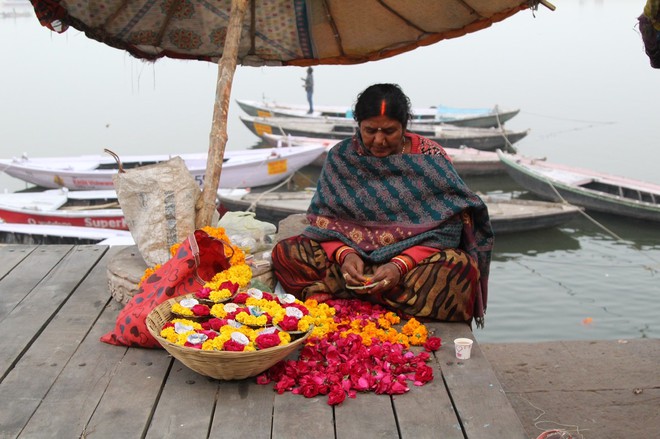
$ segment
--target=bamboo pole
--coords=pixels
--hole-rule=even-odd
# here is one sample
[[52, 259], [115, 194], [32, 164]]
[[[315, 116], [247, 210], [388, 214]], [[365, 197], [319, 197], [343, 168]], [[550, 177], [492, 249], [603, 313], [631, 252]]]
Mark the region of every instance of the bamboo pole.
[[233, 79], [236, 68], [242, 25], [247, 7], [248, 0], [232, 0], [229, 22], [222, 56], [218, 62], [218, 78], [216, 86], [216, 94], [204, 182], [202, 196], [196, 206], [198, 213], [196, 217], [196, 228], [210, 226], [216, 203], [217, 191], [220, 179], [227, 139], [227, 119]]

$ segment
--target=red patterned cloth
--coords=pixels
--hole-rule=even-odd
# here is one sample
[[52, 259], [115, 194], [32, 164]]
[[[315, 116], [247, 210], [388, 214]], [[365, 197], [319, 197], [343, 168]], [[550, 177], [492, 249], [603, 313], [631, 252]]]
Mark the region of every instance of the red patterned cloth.
[[160, 267], [148, 278], [141, 285], [139, 290], [120, 312], [114, 330], [102, 336], [100, 340], [109, 344], [151, 348], [161, 348], [160, 344], [152, 337], [146, 326], [146, 318], [153, 309], [168, 299], [195, 292], [201, 288], [205, 282], [212, 279], [215, 274], [230, 267], [230, 263], [224, 251], [224, 244], [220, 241], [201, 230], [196, 230], [193, 236], [186, 239], [181, 245], [174, 256]]

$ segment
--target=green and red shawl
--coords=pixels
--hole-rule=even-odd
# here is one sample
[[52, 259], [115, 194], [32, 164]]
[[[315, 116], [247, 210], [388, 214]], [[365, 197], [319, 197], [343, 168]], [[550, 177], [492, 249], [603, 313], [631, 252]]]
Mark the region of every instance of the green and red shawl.
[[[374, 263], [383, 263], [410, 247], [420, 245], [436, 248], [462, 248], [477, 260], [481, 275], [481, 282], [485, 296], [493, 241], [493, 234], [486, 205], [462, 180], [447, 157], [443, 155], [413, 154], [397, 154], [382, 158], [369, 156], [357, 135], [338, 143], [328, 154], [313, 198], [307, 213], [310, 224], [303, 234], [317, 241], [340, 240], [356, 249], [364, 259]], [[464, 228], [464, 217], [472, 217], [472, 227]]]

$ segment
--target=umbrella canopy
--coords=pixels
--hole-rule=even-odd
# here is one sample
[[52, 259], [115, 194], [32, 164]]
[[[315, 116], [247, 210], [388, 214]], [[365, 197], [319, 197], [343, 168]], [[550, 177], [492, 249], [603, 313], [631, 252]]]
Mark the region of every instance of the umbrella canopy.
[[210, 225], [227, 139], [226, 126], [231, 87], [236, 65], [286, 65], [353, 64], [382, 59], [445, 39], [458, 37], [487, 27], [512, 15], [521, 10], [543, 4], [551, 9], [555, 8], [546, 0], [31, 0], [38, 18], [43, 25], [57, 32], [63, 32], [72, 27], [105, 44], [124, 50], [141, 59], [150, 60], [166, 57], [218, 62], [218, 79], [203, 195], [200, 202], [197, 227]]
[[[241, 28], [237, 62], [244, 65], [287, 65], [352, 64], [385, 58], [445, 39], [458, 37], [487, 27], [539, 2], [526, 0], [250, 0]], [[84, 32], [89, 37], [114, 47], [125, 50], [138, 58], [153, 60], [163, 57], [202, 60], [216, 62], [222, 56], [230, 15], [231, 0], [31, 0], [42, 24], [58, 32], [63, 32], [70, 26]]]

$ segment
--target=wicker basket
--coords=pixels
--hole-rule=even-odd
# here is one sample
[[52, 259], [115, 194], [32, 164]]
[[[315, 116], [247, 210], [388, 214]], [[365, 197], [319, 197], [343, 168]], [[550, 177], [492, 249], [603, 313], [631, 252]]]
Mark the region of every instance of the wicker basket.
[[310, 332], [286, 345], [255, 351], [242, 352], [224, 351], [206, 351], [180, 346], [170, 342], [159, 335], [163, 325], [172, 318], [171, 306], [178, 299], [174, 298], [166, 301], [151, 311], [146, 320], [147, 327], [151, 335], [175, 358], [194, 371], [202, 375], [223, 380], [229, 380], [242, 379], [257, 375], [269, 368], [286, 357], [304, 343]]

